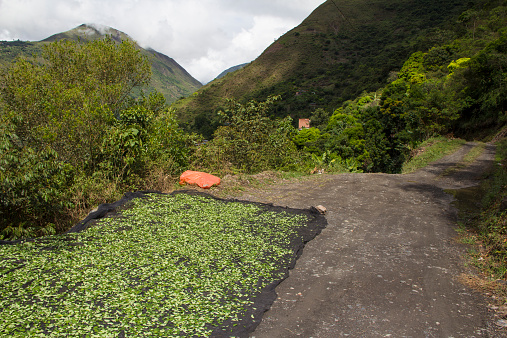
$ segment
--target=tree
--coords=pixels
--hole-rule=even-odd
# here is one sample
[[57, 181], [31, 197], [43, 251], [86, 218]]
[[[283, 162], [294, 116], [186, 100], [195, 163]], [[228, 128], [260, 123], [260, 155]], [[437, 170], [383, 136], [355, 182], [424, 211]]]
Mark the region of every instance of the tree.
[[15, 132], [23, 144], [39, 151], [48, 147], [54, 150], [62, 160], [76, 166], [93, 168], [97, 152], [108, 127], [123, 109], [127, 108], [132, 91], [148, 83], [151, 73], [150, 66], [146, 58], [141, 55], [133, 42], [127, 41], [117, 43], [110, 38], [81, 44], [70, 41], [61, 41], [45, 46], [40, 57], [18, 59], [12, 67], [0, 75], [0, 94], [5, 104], [5, 118], [15, 126]]
[[325, 129], [325, 128], [329, 119], [331, 115], [331, 113], [322, 108], [317, 108], [312, 114], [310, 118], [312, 126], [321, 130]]
[[298, 146], [298, 148], [310, 153], [320, 153], [321, 151], [316, 143], [321, 137], [321, 131], [317, 128], [305, 128], [298, 132], [298, 133], [293, 139], [294, 143]]
[[480, 52], [470, 60], [469, 69], [465, 74], [467, 86], [466, 93], [477, 103], [476, 114], [480, 116], [482, 121], [492, 125], [497, 122], [498, 118], [505, 114], [507, 110], [507, 31], [503, 30], [499, 38], [491, 42]]
[[458, 21], [460, 23], [464, 23], [467, 29], [472, 29], [472, 39], [475, 39], [475, 34], [476, 30], [477, 22], [479, 18], [479, 14], [476, 10], [470, 9], [464, 12], [459, 16]]
[[343, 109], [339, 109], [331, 116], [327, 129], [329, 136], [325, 144], [325, 148], [338, 155], [343, 159], [353, 158], [361, 162], [364, 160], [367, 155], [365, 148], [364, 131], [361, 121], [353, 114], [343, 113]]
[[[146, 84], [150, 77], [150, 66], [145, 57], [141, 56], [134, 43], [125, 41], [119, 44], [108, 38], [83, 44], [66, 41], [57, 42], [46, 46], [39, 57], [20, 58], [7, 69], [0, 72], [0, 192], [0, 239], [9, 238], [31, 237], [65, 231], [71, 218], [68, 212], [73, 206], [71, 192], [75, 190], [77, 182], [88, 182], [98, 170], [107, 170], [114, 174], [115, 165], [126, 172], [139, 171], [143, 169], [146, 150], [142, 143], [149, 144], [148, 130], [155, 110], [158, 114], [166, 105], [157, 94], [136, 100], [131, 97], [133, 90]], [[103, 145], [112, 147], [105, 151]]]
[[279, 97], [273, 96], [262, 102], [252, 100], [246, 104], [240, 104], [233, 100], [229, 100], [229, 108], [220, 113], [225, 125], [218, 128], [214, 134], [213, 140], [200, 148], [198, 162], [207, 163], [207, 167], [220, 170], [229, 163], [235, 167], [249, 173], [270, 169], [281, 168], [294, 162], [297, 156], [297, 151], [292, 139], [296, 131], [292, 124], [292, 119], [288, 117], [282, 120], [270, 119], [268, 114], [273, 104]]

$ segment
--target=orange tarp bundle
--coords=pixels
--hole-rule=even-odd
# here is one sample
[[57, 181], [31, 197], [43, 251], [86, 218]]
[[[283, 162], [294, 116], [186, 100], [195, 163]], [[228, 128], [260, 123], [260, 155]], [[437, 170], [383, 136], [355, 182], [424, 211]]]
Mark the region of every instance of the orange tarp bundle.
[[208, 189], [215, 185], [219, 185], [221, 181], [220, 178], [213, 175], [202, 172], [191, 171], [189, 170], [183, 173], [180, 177], [180, 184], [182, 185], [186, 183], [189, 184], [195, 184], [204, 189]]

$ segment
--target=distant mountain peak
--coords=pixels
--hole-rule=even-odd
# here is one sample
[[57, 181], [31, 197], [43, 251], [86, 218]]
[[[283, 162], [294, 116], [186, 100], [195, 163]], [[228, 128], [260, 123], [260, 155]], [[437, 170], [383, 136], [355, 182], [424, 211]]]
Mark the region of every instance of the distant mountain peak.
[[[164, 95], [169, 104], [182, 97], [187, 96], [194, 92], [203, 85], [194, 78], [182, 67], [173, 59], [150, 48], [146, 50], [140, 46], [128, 35], [118, 30], [108, 26], [92, 23], [86, 23], [67, 31], [53, 35], [42, 41], [42, 43], [59, 41], [60, 40], [69, 40], [81, 43], [102, 39], [109, 35], [115, 42], [128, 41], [133, 41], [139, 49], [142, 54], [147, 57], [152, 67], [152, 79], [151, 84], [147, 90], [149, 91], [156, 90]], [[0, 49], [0, 56], [2, 54]]]
[[99, 24], [91, 23], [85, 23], [68, 31], [56, 34], [42, 41], [47, 42], [52, 42], [58, 40], [64, 39], [75, 40], [81, 39], [86, 41], [91, 40], [100, 39], [107, 35], [111, 36], [114, 40], [118, 41], [125, 40], [134, 41], [131, 37], [125, 33], [111, 27]]
[[77, 27], [76, 29], [80, 30], [84, 33], [82, 34], [98, 35], [105, 36], [105, 35], [118, 36], [124, 39], [126, 38], [129, 40], [133, 40], [129, 35], [123, 32], [108, 26], [99, 24], [91, 23], [87, 23], [89, 24], [83, 24]]

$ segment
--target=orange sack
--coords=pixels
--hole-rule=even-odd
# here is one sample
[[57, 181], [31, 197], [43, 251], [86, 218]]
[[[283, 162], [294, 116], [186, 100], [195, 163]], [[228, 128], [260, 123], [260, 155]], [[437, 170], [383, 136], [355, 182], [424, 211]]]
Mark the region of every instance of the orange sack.
[[220, 178], [213, 175], [202, 172], [191, 171], [189, 170], [183, 173], [180, 177], [180, 184], [182, 185], [186, 183], [193, 185], [195, 184], [204, 189], [208, 189], [215, 185], [219, 185], [221, 181]]

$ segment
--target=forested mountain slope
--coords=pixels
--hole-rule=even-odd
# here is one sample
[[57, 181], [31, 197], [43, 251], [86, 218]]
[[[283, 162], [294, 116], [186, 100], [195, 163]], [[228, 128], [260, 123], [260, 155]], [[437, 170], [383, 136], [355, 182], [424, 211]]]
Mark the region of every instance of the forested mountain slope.
[[318, 107], [332, 111], [347, 99], [352, 99], [364, 91], [374, 91], [385, 85], [391, 72], [399, 70], [410, 54], [418, 50], [423, 50], [457, 36], [460, 30], [466, 30], [465, 25], [456, 26], [457, 17], [469, 6], [473, 6], [473, 2], [427, 0], [423, 1], [389, 0], [347, 0], [339, 1], [327, 0], [298, 26], [281, 37], [265, 50], [261, 56], [244, 68], [227, 77], [216, 80], [205, 86], [191, 97], [180, 101], [174, 105], [181, 119], [193, 125], [194, 130], [202, 131], [204, 126], [216, 124], [215, 112], [223, 103], [225, 98], [233, 98], [240, 101], [249, 99], [264, 100], [268, 95], [281, 94], [283, 99], [277, 106], [276, 115], [298, 117], [308, 116]]

